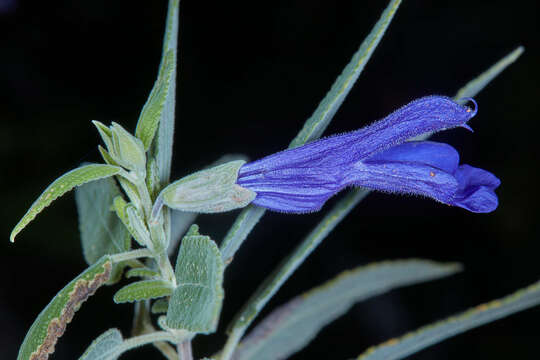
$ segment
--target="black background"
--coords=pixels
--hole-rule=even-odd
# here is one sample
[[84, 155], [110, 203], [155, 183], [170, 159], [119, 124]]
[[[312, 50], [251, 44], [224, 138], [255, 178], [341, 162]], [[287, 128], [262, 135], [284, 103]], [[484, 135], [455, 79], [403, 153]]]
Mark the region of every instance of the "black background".
[[[471, 122], [475, 134], [455, 129], [435, 136], [460, 150], [462, 161], [494, 172], [501, 180], [499, 209], [490, 215], [473, 214], [418, 197], [372, 194], [336, 229], [277, 294], [263, 313], [348, 268], [378, 260], [415, 257], [464, 263], [465, 272], [452, 278], [400, 290], [354, 306], [351, 312], [323, 330], [309, 348], [297, 354], [294, 359], [344, 359], [356, 356], [372, 345], [532, 283], [539, 278], [538, 211], [538, 99], [539, 93], [538, 8], [537, 1], [404, 1], [386, 35], [326, 134], [353, 130], [379, 118], [415, 98], [430, 94], [453, 95], [461, 86], [520, 44], [527, 48], [523, 57], [478, 95], [479, 113]], [[1, 225], [0, 347], [4, 359], [13, 359], [31, 322], [57, 291], [84, 269], [78, 234], [75, 205], [71, 194], [59, 200], [21, 233], [15, 246], [8, 241], [9, 231], [44, 188], [54, 179], [84, 161], [99, 161], [96, 145], [100, 140], [89, 120], [116, 121], [133, 131], [140, 110], [154, 82], [160, 57], [166, 1], [21, 1], [0, 17], [0, 148], [2, 192]], [[380, 15], [387, 1], [290, 0], [286, 1], [205, 1], [185, 0], [181, 3], [177, 121], [173, 171], [174, 179], [205, 166], [224, 153], [243, 153], [254, 159], [284, 148], [309, 116]], [[195, 356], [210, 355], [224, 343], [224, 327], [257, 285], [320, 219], [334, 200], [319, 213], [308, 215], [267, 214], [238, 253], [225, 278], [226, 296], [219, 335], [195, 339]], [[461, 335], [411, 357], [417, 359], [512, 358], [537, 359], [540, 307]], [[76, 359], [94, 337], [111, 327], [118, 327], [128, 336], [132, 305], [114, 305], [111, 298], [118, 287], [106, 287], [84, 305], [59, 342], [54, 359]], [[236, 213], [199, 217], [201, 231], [220, 241]], [[126, 359], [161, 358], [155, 350], [150, 347], [122, 356]]]

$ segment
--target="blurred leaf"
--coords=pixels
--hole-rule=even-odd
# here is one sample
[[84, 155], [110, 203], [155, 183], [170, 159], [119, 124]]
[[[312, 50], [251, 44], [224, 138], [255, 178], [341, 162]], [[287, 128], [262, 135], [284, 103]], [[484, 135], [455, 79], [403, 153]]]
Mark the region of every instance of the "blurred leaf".
[[144, 267], [142, 268], [138, 268], [130, 269], [126, 274], [126, 278], [139, 277], [153, 278], [161, 276], [160, 275], [160, 273], [154, 270]]
[[399, 338], [389, 340], [377, 346], [369, 348], [368, 350], [358, 357], [358, 360], [388, 360], [401, 359], [417, 352], [429, 346], [466, 331], [540, 304], [540, 281], [528, 287], [520, 290], [503, 298], [482, 304], [462, 313], [450, 317], [446, 319], [429, 325], [407, 334]]
[[175, 270], [177, 282], [177, 287], [170, 298], [166, 321], [168, 327], [176, 329], [182, 329], [197, 333], [209, 333], [215, 331], [221, 309], [223, 298], [223, 265], [218, 247], [208, 236], [203, 236], [198, 233], [198, 225], [193, 225], [183, 239], [180, 248]]
[[427, 281], [451, 275], [462, 268], [457, 264], [442, 264], [424, 260], [414, 259], [377, 263], [343, 272], [337, 277], [314, 289], [295, 298], [272, 312], [251, 331], [239, 346], [233, 357], [236, 360], [246, 360], [251, 359], [262, 360], [285, 359], [308, 344], [322, 328], [346, 312], [357, 302], [389, 291], [396, 288]]
[[112, 262], [109, 256], [106, 255], [89, 267], [61, 290], [44, 309], [37, 317], [27, 333], [19, 351], [17, 360], [29, 360], [33, 353], [36, 359], [46, 359], [50, 353], [54, 352], [55, 345], [59, 337], [63, 334], [68, 323], [72, 320], [74, 313], [78, 310], [82, 303], [95, 293], [95, 291], [109, 280], [112, 268]]
[[166, 313], [168, 310], [169, 300], [164, 298], [163, 299], [159, 299], [157, 300], [152, 304], [151, 311], [153, 314]]
[[182, 235], [184, 235], [186, 231], [193, 223], [198, 214], [196, 213], [179, 211], [175, 210], [171, 210], [171, 239], [168, 250], [170, 256], [172, 255], [181, 239]]
[[150, 94], [149, 97], [142, 110], [138, 121], [135, 134], [143, 142], [145, 150], [149, 149], [151, 145], [158, 127], [160, 120], [163, 116], [164, 105], [169, 94], [169, 87], [174, 79], [172, 78], [175, 68], [175, 55], [173, 50], [167, 50], [164, 54], [159, 70], [158, 77]]
[[341, 74], [335, 81], [330, 90], [321, 102], [311, 117], [306, 122], [303, 128], [291, 143], [289, 147], [294, 148], [302, 145], [308, 142], [319, 138], [327, 127], [335, 114], [352, 88], [376, 48], [381, 40], [386, 30], [390, 24], [402, 0], [392, 0], [387, 6], [380, 18], [352, 58]]
[[[111, 211], [111, 206], [115, 197], [121, 198], [121, 193], [112, 178], [107, 178], [85, 184], [76, 189], [75, 194], [75, 198], [78, 212], [79, 226], [84, 257], [87, 263], [91, 264], [100, 259], [103, 255], [124, 252], [130, 250], [131, 244], [131, 236], [115, 212]], [[115, 264], [113, 268], [113, 274], [121, 275], [121, 264]], [[112, 279], [120, 277], [112, 275]]]
[[524, 51], [524, 46], [520, 46], [507, 55], [492, 66], [487, 70], [471, 81], [458, 91], [454, 99], [459, 102], [460, 98], [472, 97], [476, 96], [487, 85], [503, 71], [510, 65], [518, 59]]
[[[355, 83], [383, 36], [402, 0], [391, 0], [379, 19], [341, 74], [336, 80], [313, 114], [305, 123], [303, 127], [290, 144], [288, 148], [294, 148], [319, 138], [330, 123], [333, 117]], [[242, 210], [220, 246], [224, 261], [228, 266], [236, 252], [265, 212], [265, 209], [251, 205]]]
[[16, 235], [46, 207], [51, 204], [54, 200], [61, 196], [75, 187], [86, 183], [115, 175], [119, 173], [122, 169], [116, 166], [101, 164], [88, 164], [70, 171], [59, 178], [46, 188], [44, 192], [39, 197], [31, 206], [27, 212], [11, 232], [10, 239], [13, 243]]
[[162, 297], [171, 295], [173, 288], [169, 282], [162, 280], [145, 280], [133, 283], [132, 283], [123, 287], [123, 288], [116, 292], [113, 299], [115, 303], [133, 302], [138, 301]]
[[78, 360], [115, 360], [119, 357], [114, 355], [114, 354], [118, 348], [123, 342], [122, 336], [119, 330], [114, 328], [108, 330], [93, 341], [82, 356]]
[[159, 127], [158, 125], [157, 136], [151, 148], [151, 157], [156, 159], [161, 184], [168, 184], [170, 177], [175, 116], [176, 71], [177, 57], [178, 20], [179, 14], [179, 0], [169, 0], [167, 17], [161, 64], [160, 65], [160, 73], [166, 74], [169, 82], [167, 89], [163, 106], [160, 112]]

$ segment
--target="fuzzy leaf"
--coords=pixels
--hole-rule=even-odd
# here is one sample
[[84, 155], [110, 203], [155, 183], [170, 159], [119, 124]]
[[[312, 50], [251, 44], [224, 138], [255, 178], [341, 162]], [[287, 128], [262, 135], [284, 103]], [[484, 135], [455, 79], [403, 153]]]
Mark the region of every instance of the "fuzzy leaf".
[[27, 212], [11, 232], [10, 239], [13, 243], [16, 235], [46, 207], [51, 204], [54, 200], [61, 196], [75, 187], [93, 181], [113, 176], [119, 173], [122, 169], [116, 166], [101, 164], [88, 164], [75, 169], [63, 175], [46, 188], [45, 190], [31, 206]]
[[107, 282], [111, 276], [112, 262], [109, 256], [103, 256], [102, 258], [89, 267], [61, 290], [37, 317], [25, 337], [18, 354], [17, 360], [29, 360], [46, 359], [50, 353], [54, 352], [54, 347], [58, 339], [64, 332], [67, 325], [72, 319], [75, 313], [84, 301], [94, 294], [96, 290]]
[[162, 60], [159, 71], [158, 77], [150, 94], [149, 97], [142, 110], [138, 121], [135, 134], [143, 143], [146, 151], [150, 148], [159, 124], [167, 97], [172, 80], [173, 82], [172, 76], [175, 69], [175, 63], [172, 61], [176, 58], [173, 50], [167, 50]]
[[172, 210], [170, 211], [171, 221], [171, 240], [170, 244], [168, 248], [169, 256], [176, 250], [178, 244], [188, 228], [192, 225], [196, 218], [198, 214], [196, 213]]
[[151, 149], [151, 157], [156, 159], [159, 172], [159, 177], [162, 184], [168, 184], [170, 176], [174, 130], [175, 114], [176, 72], [177, 54], [177, 45], [179, 21], [179, 0], [169, 0], [164, 42], [163, 47], [162, 58], [160, 66], [160, 73], [166, 73], [169, 80], [169, 84], [167, 88], [165, 99], [159, 120], [159, 124], [155, 140]]
[[119, 357], [114, 355], [119, 345], [123, 344], [123, 339], [121, 334], [118, 329], [113, 328], [108, 330], [93, 341], [82, 356], [78, 360], [115, 360]]
[[302, 242], [298, 244], [291, 254], [261, 283], [257, 289], [235, 316], [228, 328], [228, 333], [243, 334], [262, 309], [283, 284], [327, 236], [349, 213], [368, 193], [367, 189], [358, 188], [351, 191], [334, 206], [311, 232], [306, 236]]
[[446, 339], [482, 325], [489, 323], [540, 304], [540, 281], [500, 299], [479, 305], [462, 313], [450, 317], [444, 320], [428, 325], [401, 337], [389, 340], [377, 346], [370, 348], [357, 358], [360, 360], [394, 360], [404, 358], [434, 344], [438, 343]]
[[218, 247], [208, 236], [203, 236], [198, 233], [198, 227], [194, 224], [182, 241], [178, 256], [175, 272], [178, 285], [170, 299], [166, 322], [168, 327], [176, 329], [182, 329], [198, 333], [210, 333], [215, 331], [221, 309], [223, 298], [223, 265]]
[[130, 235], [115, 212], [111, 211], [111, 206], [115, 197], [121, 198], [121, 193], [112, 178], [107, 178], [85, 184], [76, 189], [75, 196], [79, 217], [79, 225], [84, 257], [88, 264], [92, 264], [104, 255], [118, 253], [130, 250]]
[[137, 282], [128, 285], [119, 290], [114, 296], [113, 300], [117, 303], [132, 302], [168, 296], [172, 294], [172, 287], [170, 283], [162, 280], [145, 280]]
[[460, 266], [455, 264], [438, 264], [429, 260], [408, 260], [377, 263], [344, 272], [337, 277], [314, 289], [297, 297], [276, 309], [256, 326], [244, 339], [235, 353], [233, 359], [238, 360], [256, 359], [260, 360], [285, 359], [308, 344], [324, 326], [341, 316], [351, 308], [355, 303], [381, 294], [396, 288], [427, 281], [450, 275], [460, 270]]

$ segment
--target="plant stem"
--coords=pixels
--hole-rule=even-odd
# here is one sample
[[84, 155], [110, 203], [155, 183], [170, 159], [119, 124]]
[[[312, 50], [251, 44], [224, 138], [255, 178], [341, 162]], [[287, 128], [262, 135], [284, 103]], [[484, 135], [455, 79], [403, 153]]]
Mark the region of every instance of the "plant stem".
[[138, 249], [126, 252], [114, 254], [112, 255], [111, 256], [112, 261], [116, 263], [129, 260], [145, 257], [153, 257], [154, 255], [150, 250], [143, 248], [145, 249]]
[[161, 253], [157, 259], [158, 265], [160, 269], [163, 276], [165, 276], [166, 280], [170, 282], [175, 287], [177, 286], [175, 273], [168, 257], [167, 251], [165, 250], [161, 252]]
[[123, 353], [132, 349], [151, 343], [160, 342], [164, 341], [175, 342], [176, 340], [175, 336], [169, 332], [163, 331], [159, 331], [153, 333], [141, 335], [127, 339], [116, 348], [116, 351], [109, 357], [113, 358], [117, 357]]
[[226, 360], [230, 359], [240, 340], [243, 335], [244, 331], [239, 331], [235, 328], [231, 333], [228, 338], [225, 346], [222, 351], [220, 355], [220, 360]]
[[192, 349], [191, 344], [191, 340], [187, 340], [185, 341], [177, 344], [177, 348], [178, 358], [180, 360], [193, 360]]

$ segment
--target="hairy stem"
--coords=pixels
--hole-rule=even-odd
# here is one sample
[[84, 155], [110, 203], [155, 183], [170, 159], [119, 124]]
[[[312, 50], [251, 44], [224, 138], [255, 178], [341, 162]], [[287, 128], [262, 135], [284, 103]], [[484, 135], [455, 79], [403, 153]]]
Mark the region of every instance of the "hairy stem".
[[177, 344], [177, 348], [178, 358], [180, 360], [193, 360], [192, 349], [190, 340], [188, 340]]
[[134, 337], [128, 339], [118, 346], [116, 350], [110, 357], [113, 358], [117, 357], [125, 352], [144, 345], [152, 343], [167, 341], [172, 342], [177, 341], [174, 335], [168, 332], [164, 331], [159, 331]]

